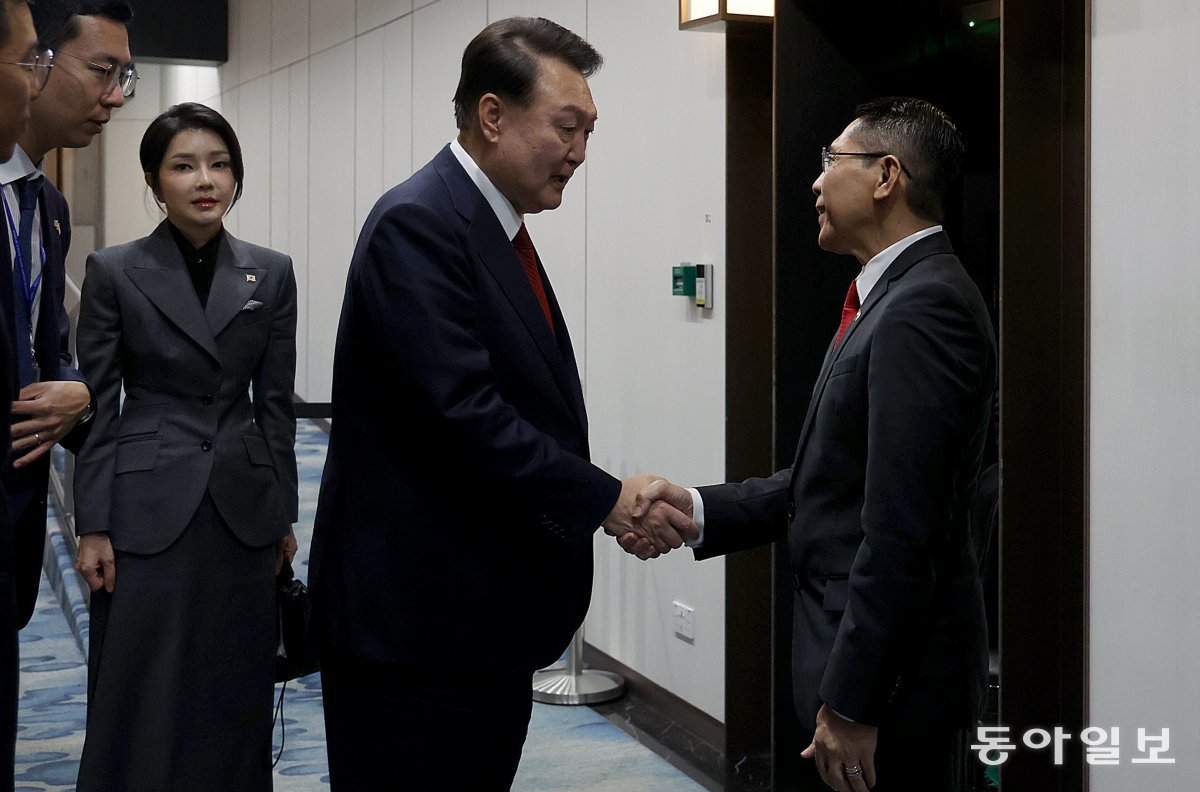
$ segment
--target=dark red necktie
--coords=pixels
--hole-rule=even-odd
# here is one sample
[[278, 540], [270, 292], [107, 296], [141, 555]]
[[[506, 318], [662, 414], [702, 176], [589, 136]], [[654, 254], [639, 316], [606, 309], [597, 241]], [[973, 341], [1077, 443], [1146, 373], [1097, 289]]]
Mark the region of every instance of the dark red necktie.
[[860, 302], [857, 290], [856, 280], [852, 280], [847, 293], [843, 307], [841, 320], [834, 346], [836, 347], [843, 335], [854, 319], [860, 308]]
[[525, 274], [544, 313], [552, 334], [555, 334], [553, 319], [545, 290], [538, 267], [536, 251], [526, 227], [523, 223], [512, 241], [520, 260]]

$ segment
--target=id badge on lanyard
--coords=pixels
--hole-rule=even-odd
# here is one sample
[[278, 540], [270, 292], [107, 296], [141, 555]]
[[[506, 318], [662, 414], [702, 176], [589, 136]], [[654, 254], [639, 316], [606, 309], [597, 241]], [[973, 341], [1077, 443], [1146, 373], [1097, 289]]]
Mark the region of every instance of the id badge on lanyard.
[[31, 280], [31, 266], [27, 266], [24, 259], [23, 246], [8, 203], [6, 194], [0, 188], [0, 199], [3, 203], [6, 218], [14, 245], [14, 255], [16, 267], [20, 275], [22, 287], [20, 296], [24, 301], [27, 308], [29, 344], [33, 382], [40, 382], [40, 367], [36, 359], [33, 320], [33, 308], [43, 275], [47, 256], [44, 244], [39, 244], [41, 262], [42, 266], [37, 277]]

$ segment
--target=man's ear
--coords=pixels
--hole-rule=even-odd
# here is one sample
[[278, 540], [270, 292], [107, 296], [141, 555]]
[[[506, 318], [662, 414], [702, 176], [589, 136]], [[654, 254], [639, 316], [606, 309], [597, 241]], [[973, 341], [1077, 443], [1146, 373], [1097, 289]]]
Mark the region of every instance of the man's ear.
[[899, 160], [891, 154], [880, 158], [877, 184], [874, 197], [882, 198], [891, 194], [897, 187], [899, 176], [902, 171]]
[[477, 108], [477, 113], [484, 139], [491, 143], [496, 143], [500, 137], [505, 107], [503, 101], [495, 93], [487, 93], [480, 98]]

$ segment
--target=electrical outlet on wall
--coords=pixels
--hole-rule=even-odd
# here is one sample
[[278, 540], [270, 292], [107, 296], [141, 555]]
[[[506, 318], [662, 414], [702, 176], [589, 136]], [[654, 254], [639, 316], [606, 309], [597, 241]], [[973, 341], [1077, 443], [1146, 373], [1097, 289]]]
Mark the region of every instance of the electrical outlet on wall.
[[694, 643], [695, 637], [695, 617], [693, 608], [678, 601], [672, 601], [672, 629], [676, 636], [690, 643]]

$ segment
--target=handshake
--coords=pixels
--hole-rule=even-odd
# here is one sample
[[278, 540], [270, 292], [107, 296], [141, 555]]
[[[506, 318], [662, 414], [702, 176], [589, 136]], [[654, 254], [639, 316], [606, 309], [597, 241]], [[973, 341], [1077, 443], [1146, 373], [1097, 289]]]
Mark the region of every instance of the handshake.
[[699, 538], [700, 530], [693, 518], [693, 500], [690, 492], [659, 477], [650, 475], [640, 475], [623, 480], [620, 497], [603, 524], [603, 528], [627, 552], [643, 560], [654, 558]]

